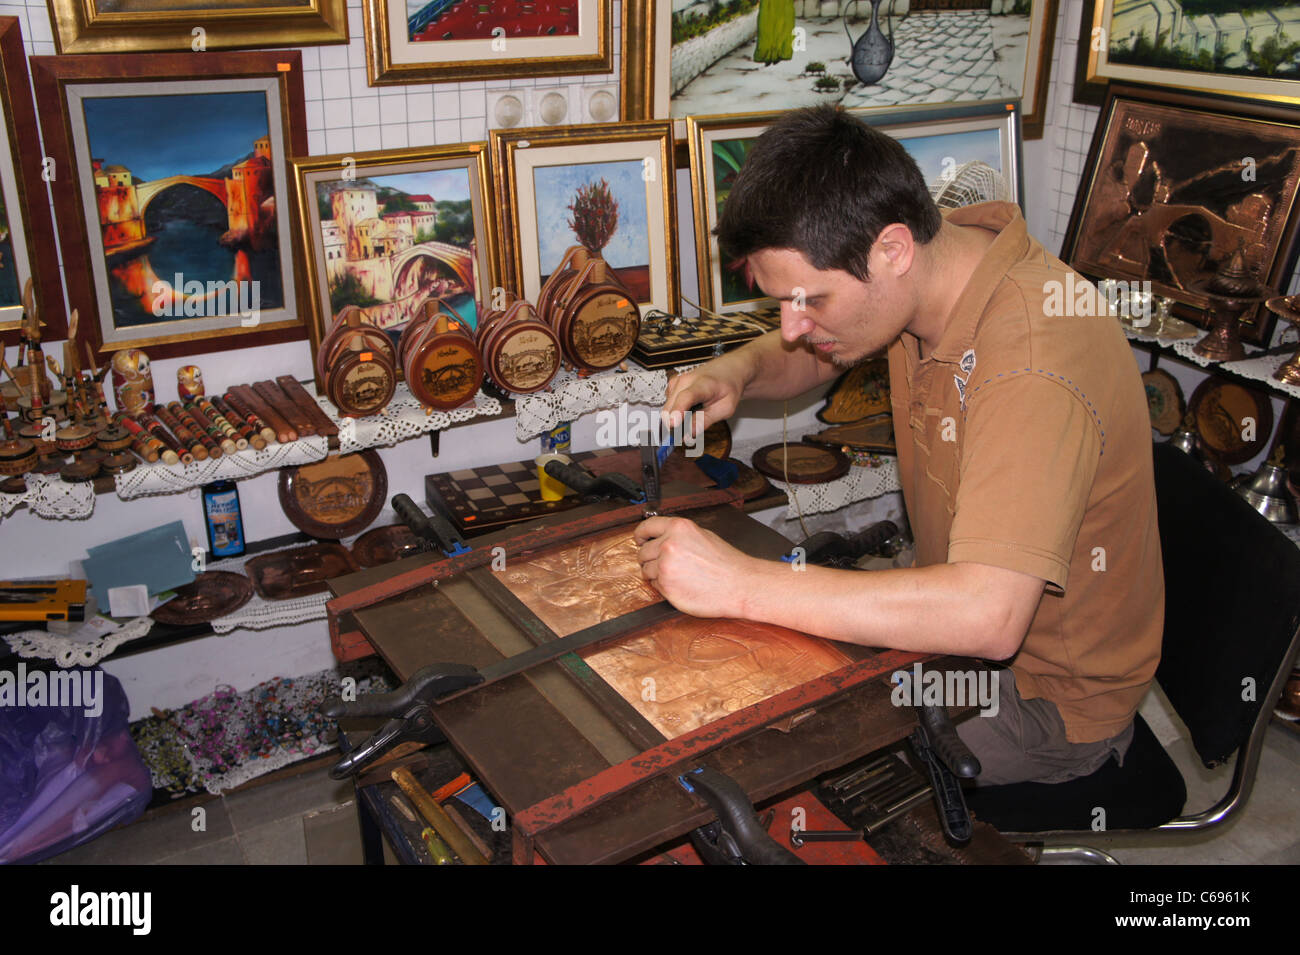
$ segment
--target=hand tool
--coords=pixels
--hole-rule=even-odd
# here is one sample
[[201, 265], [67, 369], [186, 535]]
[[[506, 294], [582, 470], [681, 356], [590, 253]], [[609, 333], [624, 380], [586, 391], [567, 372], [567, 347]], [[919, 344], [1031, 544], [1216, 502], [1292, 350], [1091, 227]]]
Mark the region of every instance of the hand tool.
[[487, 861], [474, 845], [421, 786], [408, 769], [404, 767], [392, 771], [392, 778], [429, 824], [465, 865], [486, 865]]
[[464, 541], [451, 523], [441, 514], [435, 510], [427, 517], [407, 494], [397, 494], [392, 499], [391, 503], [397, 515], [410, 530], [424, 541], [436, 547], [448, 557], [452, 557], [469, 553], [471, 549]]
[[576, 491], [584, 500], [592, 502], [614, 498], [621, 498], [635, 504], [644, 501], [644, 491], [625, 475], [613, 472], [597, 476], [578, 463], [567, 463], [557, 460], [547, 461], [544, 469], [547, 474]]
[[803, 861], [771, 837], [759, 820], [747, 795], [737, 783], [725, 774], [705, 765], [678, 776], [678, 782], [686, 791], [699, 796], [717, 813], [717, 821], [692, 832], [692, 841], [706, 862], [737, 865], [742, 864], [773, 865], [804, 865]]
[[872, 525], [854, 534], [847, 535], [825, 531], [814, 534], [806, 538], [789, 553], [781, 558], [785, 563], [793, 562], [801, 550], [804, 563], [845, 568], [853, 567], [857, 560], [880, 549], [886, 542], [900, 533], [895, 523], [887, 520]]
[[673, 439], [670, 429], [662, 443], [656, 447], [652, 442], [641, 446], [641, 460], [642, 482], [645, 498], [645, 514], [647, 518], [657, 515], [660, 506], [662, 493], [661, 478], [661, 469], [672, 449]]

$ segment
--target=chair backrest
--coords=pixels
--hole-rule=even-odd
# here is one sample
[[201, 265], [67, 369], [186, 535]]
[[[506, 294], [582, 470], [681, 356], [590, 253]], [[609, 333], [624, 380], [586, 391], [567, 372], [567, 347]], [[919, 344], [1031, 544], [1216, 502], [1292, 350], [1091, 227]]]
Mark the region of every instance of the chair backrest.
[[1289, 656], [1300, 621], [1300, 549], [1189, 455], [1162, 443], [1154, 447], [1155, 482], [1166, 591], [1162, 659], [1155, 677], [1191, 733], [1193, 744], [1207, 767], [1221, 763], [1247, 741], [1262, 707], [1272, 708], [1271, 688]]

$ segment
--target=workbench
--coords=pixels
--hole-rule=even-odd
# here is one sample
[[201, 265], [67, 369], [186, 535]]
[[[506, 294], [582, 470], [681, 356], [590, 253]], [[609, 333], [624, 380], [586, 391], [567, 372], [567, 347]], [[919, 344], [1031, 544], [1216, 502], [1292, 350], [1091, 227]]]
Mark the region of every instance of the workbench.
[[[756, 805], [796, 794], [810, 779], [905, 738], [916, 724], [913, 710], [891, 704], [889, 674], [923, 660], [927, 666], [968, 666], [970, 662], [836, 644], [851, 660], [847, 665], [668, 739], [574, 653], [434, 706], [435, 721], [469, 771], [506, 811], [514, 863], [590, 864], [642, 861], [683, 843], [690, 831], [713, 820], [706, 803], [684, 789], [677, 777], [705, 764], [734, 779]], [[336, 629], [356, 628], [402, 680], [434, 662], [461, 663], [483, 669], [557, 636], [511, 594], [486, 565], [398, 593], [425, 574], [455, 561], [426, 554], [331, 581], [337, 605], [346, 608], [364, 594], [390, 598], [347, 612]], [[661, 513], [692, 499], [714, 502], [688, 512], [691, 518], [749, 554], [775, 560], [790, 550], [791, 542], [725, 502], [727, 494], [701, 495], [698, 488], [668, 485]], [[595, 534], [621, 524], [629, 533], [640, 517], [636, 507], [600, 502], [527, 524], [534, 548], [551, 533], [572, 542], [589, 526]], [[476, 549], [507, 545], [506, 568], [525, 555], [510, 551], [521, 530], [507, 529], [474, 541]], [[1018, 858], [1014, 850], [982, 826], [980, 843], [992, 842], [991, 862]], [[924, 805], [908, 815], [924, 819], [935, 811]], [[650, 615], [677, 612], [660, 603]]]

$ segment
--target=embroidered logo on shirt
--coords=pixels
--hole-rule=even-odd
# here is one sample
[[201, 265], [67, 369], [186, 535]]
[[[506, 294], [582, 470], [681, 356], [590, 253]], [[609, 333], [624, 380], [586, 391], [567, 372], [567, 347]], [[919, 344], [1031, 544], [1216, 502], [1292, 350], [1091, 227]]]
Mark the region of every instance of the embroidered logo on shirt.
[[964, 374], [969, 376], [976, 366], [976, 357], [974, 349], [968, 349], [962, 356], [959, 362], [959, 366]]
[[966, 380], [957, 375], [954, 375], [954, 381], [958, 391], [960, 400], [960, 405], [963, 411], [965, 411], [966, 395]]

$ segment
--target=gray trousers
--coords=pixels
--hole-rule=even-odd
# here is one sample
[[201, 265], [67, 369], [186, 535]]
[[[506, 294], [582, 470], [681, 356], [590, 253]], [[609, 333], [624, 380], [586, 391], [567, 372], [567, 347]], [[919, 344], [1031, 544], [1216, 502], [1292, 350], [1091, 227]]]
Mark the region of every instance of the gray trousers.
[[1017, 690], [1011, 669], [997, 670], [999, 707], [996, 715], [987, 717], [976, 714], [956, 726], [957, 733], [980, 761], [982, 770], [975, 785], [1001, 785], [1028, 781], [1057, 783], [1088, 775], [1100, 768], [1113, 752], [1121, 765], [1135, 734], [1132, 723], [1122, 732], [1108, 739], [1090, 743], [1072, 743], [1067, 740], [1064, 723], [1055, 704], [1045, 699], [1023, 700]]

